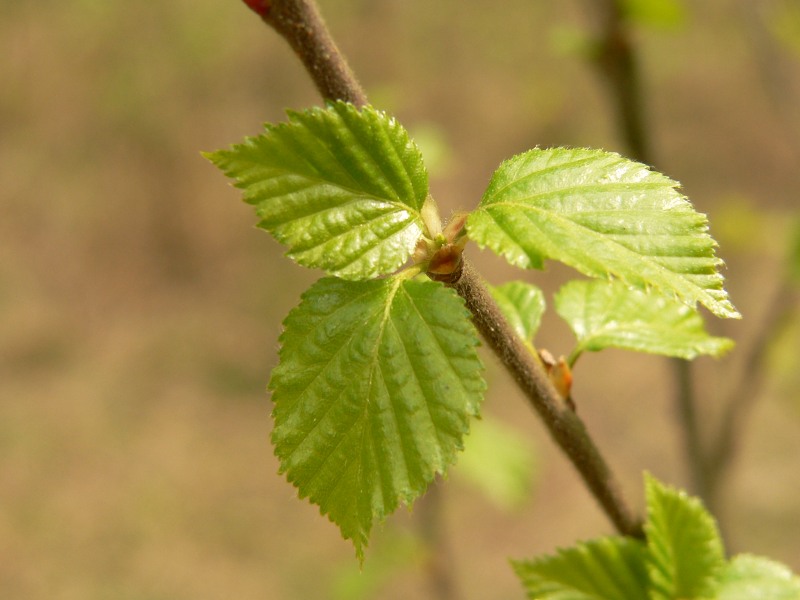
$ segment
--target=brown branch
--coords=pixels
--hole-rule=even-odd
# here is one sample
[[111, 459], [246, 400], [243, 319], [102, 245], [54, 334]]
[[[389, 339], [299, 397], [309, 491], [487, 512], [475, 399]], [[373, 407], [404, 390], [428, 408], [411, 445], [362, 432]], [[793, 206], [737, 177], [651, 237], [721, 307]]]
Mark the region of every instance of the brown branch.
[[342, 100], [360, 107], [367, 104], [367, 97], [329, 32], [315, 3], [309, 0], [244, 0], [261, 18], [284, 38], [299, 57], [322, 97], [329, 100]]
[[[478, 330], [512, 375], [536, 411], [544, 421], [551, 435], [576, 467], [589, 489], [620, 533], [638, 537], [643, 536], [641, 523], [634, 515], [621, 495], [619, 486], [580, 419], [566, 405], [552, 385], [542, 366], [522, 344], [507, 323], [501, 312], [478, 275], [465, 260], [462, 268], [452, 275], [448, 284], [464, 298]], [[366, 104], [366, 97], [331, 37], [312, 1], [308, 0], [275, 0], [269, 1], [245, 0], [263, 19], [287, 39], [299, 56], [323, 97], [328, 100], [346, 100], [360, 106]]]
[[472, 314], [475, 326], [523, 391], [528, 401], [544, 422], [551, 436], [571, 461], [594, 496], [616, 528], [622, 534], [637, 537], [643, 536], [641, 524], [624, 500], [617, 482], [582, 421], [555, 389], [539, 360], [523, 344], [511, 328], [480, 277], [468, 261], [464, 260], [460, 275], [450, 284], [466, 302], [467, 307]]

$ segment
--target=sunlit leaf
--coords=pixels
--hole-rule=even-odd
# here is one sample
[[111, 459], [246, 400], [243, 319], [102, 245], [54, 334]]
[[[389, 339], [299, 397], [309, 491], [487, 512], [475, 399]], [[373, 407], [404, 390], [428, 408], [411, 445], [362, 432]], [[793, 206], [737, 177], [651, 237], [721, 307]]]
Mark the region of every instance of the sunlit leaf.
[[515, 561], [513, 565], [516, 573], [521, 580], [529, 598], [539, 600], [646, 600], [648, 579], [645, 564], [645, 548], [641, 542], [627, 538], [615, 537], [606, 537], [588, 542], [580, 543], [573, 547], [560, 551], [554, 555], [542, 557], [531, 561]]
[[537, 333], [545, 308], [545, 302], [543, 293], [538, 287], [524, 282], [516, 281], [497, 286], [490, 286], [490, 292], [515, 332], [525, 341], [530, 342]]
[[645, 485], [647, 504], [647, 520], [645, 527], [647, 542], [651, 600], [672, 600], [684, 598], [711, 598], [714, 585], [724, 565], [724, 550], [715, 520], [706, 510], [698, 499], [662, 484], [651, 476], [646, 476]]
[[254, 205], [260, 220], [258, 226], [267, 230], [280, 242], [288, 246], [288, 256], [305, 266], [323, 269], [329, 273], [346, 279], [365, 279], [395, 271], [409, 258], [424, 228], [420, 215], [427, 193], [427, 176], [420, 153], [400, 124], [384, 113], [369, 107], [360, 110], [349, 104], [337, 102], [325, 109], [316, 108], [303, 112], [289, 112], [289, 122], [267, 126], [264, 135], [245, 139], [243, 144], [205, 155], [242, 189], [245, 201]]
[[525, 268], [542, 268], [546, 259], [558, 260], [590, 276], [602, 278], [618, 278], [630, 285], [641, 288], [652, 287], [667, 295], [673, 295], [690, 305], [700, 302], [720, 317], [739, 317], [723, 287], [723, 278], [717, 269], [722, 261], [715, 256], [715, 243], [707, 232], [707, 222], [677, 190], [677, 183], [639, 163], [633, 162], [613, 153], [596, 150], [555, 148], [546, 150], [534, 149], [504, 162], [495, 173], [477, 210], [470, 215], [467, 226], [470, 237], [483, 247], [488, 247], [517, 266]]
[[689, 306], [662, 295], [632, 289], [619, 281], [609, 282], [595, 281], [574, 281], [563, 286], [555, 296], [555, 310], [567, 321], [579, 341], [574, 356], [584, 351], [598, 351], [609, 347], [613, 347], [690, 359], [702, 354], [718, 355], [733, 347], [733, 340], [711, 336], [705, 331], [701, 316]]
[[788, 567], [765, 558], [749, 555], [737, 555], [724, 569], [713, 597], [717, 600], [797, 600], [800, 596], [800, 577], [794, 575]]
[[455, 292], [435, 282], [392, 278], [353, 283], [334, 278], [325, 278], [314, 284], [286, 319], [279, 364], [272, 374], [275, 426], [272, 436], [276, 454], [288, 479], [340, 528], [344, 537], [352, 540], [361, 559], [373, 523], [422, 494], [433, 477], [453, 463], [469, 427], [470, 418], [477, 413], [485, 386], [476, 352], [477, 336], [464, 304]]

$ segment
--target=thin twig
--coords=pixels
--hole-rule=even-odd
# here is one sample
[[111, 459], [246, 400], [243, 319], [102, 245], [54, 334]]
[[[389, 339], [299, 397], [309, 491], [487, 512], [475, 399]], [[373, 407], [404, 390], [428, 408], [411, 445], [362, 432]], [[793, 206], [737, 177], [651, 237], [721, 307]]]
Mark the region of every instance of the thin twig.
[[[553, 438], [567, 455], [604, 511], [621, 534], [642, 537], [642, 526], [623, 498], [618, 484], [582, 422], [560, 397], [547, 376], [542, 366], [522, 344], [507, 323], [501, 312], [478, 275], [465, 260], [463, 266], [449, 283], [464, 299], [478, 330], [515, 379], [536, 411], [544, 421]], [[347, 100], [360, 106], [366, 103], [366, 96], [334, 43], [313, 2], [309, 0], [276, 0], [268, 1], [246, 0], [248, 4], [294, 48], [323, 97], [328, 100]]]

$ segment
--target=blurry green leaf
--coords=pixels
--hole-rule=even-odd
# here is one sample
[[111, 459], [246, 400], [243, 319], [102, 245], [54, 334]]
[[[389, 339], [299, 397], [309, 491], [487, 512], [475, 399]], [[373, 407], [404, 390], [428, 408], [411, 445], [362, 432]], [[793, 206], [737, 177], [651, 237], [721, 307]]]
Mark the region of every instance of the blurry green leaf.
[[349, 104], [338, 102], [325, 109], [317, 108], [300, 113], [290, 112], [288, 123], [266, 126], [266, 133], [230, 148], [205, 155], [243, 190], [244, 199], [255, 206], [261, 220], [258, 225], [273, 234], [278, 241], [289, 246], [288, 255], [302, 265], [321, 269], [345, 279], [366, 279], [395, 271], [409, 258], [424, 229], [420, 213], [428, 191], [427, 176], [420, 153], [400, 124], [384, 113], [369, 107], [360, 110]]
[[301, 497], [308, 497], [339, 526], [344, 537], [352, 540], [361, 560], [373, 523], [420, 496], [437, 473], [443, 473], [455, 460], [473, 416], [477, 414], [485, 387], [476, 350], [477, 336], [464, 304], [454, 291], [436, 282], [392, 278], [352, 283], [331, 277], [320, 280], [303, 295], [302, 302], [286, 318], [279, 364], [273, 371], [270, 387], [273, 391], [275, 425], [272, 438], [282, 471], [298, 489]]
[[720, 206], [714, 213], [714, 227], [717, 240], [727, 248], [758, 255], [782, 256], [785, 252], [785, 240], [794, 218], [784, 212], [766, 210], [758, 205], [755, 199], [737, 195], [722, 196]]
[[789, 273], [791, 278], [795, 283], [800, 284], [800, 219], [797, 219], [791, 235], [788, 260], [789, 266]]
[[557, 24], [549, 29], [549, 42], [550, 46], [557, 55], [566, 56], [574, 56], [586, 58], [593, 56], [597, 48], [597, 42], [583, 29], [574, 26]]
[[444, 130], [436, 124], [430, 123], [422, 123], [414, 126], [412, 131], [414, 143], [417, 145], [425, 159], [425, 164], [430, 171], [435, 173], [439, 176], [446, 174], [451, 168], [453, 164], [453, 152], [451, 147], [446, 138]]
[[724, 551], [715, 520], [705, 509], [698, 499], [690, 497], [684, 492], [663, 485], [652, 476], [646, 475], [645, 486], [647, 505], [647, 519], [645, 530], [647, 536], [648, 564], [652, 600], [672, 600], [684, 598], [710, 598], [715, 581], [724, 565]]
[[762, 557], [743, 554], [733, 558], [723, 571], [713, 597], [717, 600], [797, 600], [800, 596], [800, 578], [793, 574], [789, 568], [781, 564]]
[[515, 265], [524, 268], [542, 268], [546, 258], [558, 260], [590, 276], [604, 278], [614, 277], [639, 288], [654, 287], [666, 294], [674, 294], [690, 306], [699, 301], [719, 317], [736, 318], [740, 316], [730, 302], [717, 269], [722, 261], [714, 255], [715, 241], [707, 234], [707, 222], [676, 189], [677, 183], [639, 163], [628, 160], [614, 153], [596, 150], [555, 148], [547, 150], [535, 149], [507, 160], [495, 172], [477, 210], [470, 215], [467, 226], [470, 237], [482, 247], [488, 247]]
[[419, 537], [407, 532], [392, 531], [389, 535], [382, 535], [378, 545], [370, 551], [370, 561], [364, 565], [356, 566], [350, 561], [342, 565], [335, 573], [330, 588], [331, 597], [335, 600], [365, 600], [379, 598], [381, 590], [390, 584], [393, 579], [419, 564], [424, 557], [425, 549]]
[[495, 420], [484, 417], [483, 419], [473, 422], [469, 436], [465, 439], [465, 449], [458, 462], [457, 473], [462, 475], [478, 487], [493, 501], [502, 508], [511, 509], [521, 506], [529, 498], [536, 470], [535, 450], [529, 438]]
[[800, 58], [800, 4], [791, 0], [784, 0], [780, 2], [774, 2], [770, 7], [771, 9], [768, 14], [767, 25], [775, 37], [784, 47], [795, 55], [795, 58]]
[[558, 551], [555, 555], [542, 557], [535, 560], [513, 562], [515, 572], [522, 581], [529, 598], [539, 600], [641, 600], [647, 598], [648, 579], [645, 564], [645, 548], [639, 540], [617, 537], [607, 537], [579, 544], [568, 549]]
[[684, 24], [687, 16], [685, 7], [682, 1], [678, 0], [623, 0], [622, 5], [625, 16], [632, 21], [648, 26], [666, 29], [676, 29]]
[[545, 307], [544, 295], [538, 287], [524, 282], [516, 281], [497, 286], [490, 286], [490, 292], [515, 332], [528, 344], [532, 341], [538, 330]]
[[702, 354], [718, 355], [730, 349], [734, 342], [726, 338], [712, 337], [705, 331], [701, 316], [689, 306], [667, 297], [630, 288], [621, 282], [587, 281], [574, 281], [563, 286], [555, 296], [555, 310], [567, 321], [578, 339], [578, 344], [573, 354], [573, 358], [585, 351], [596, 351], [612, 347], [690, 359]]

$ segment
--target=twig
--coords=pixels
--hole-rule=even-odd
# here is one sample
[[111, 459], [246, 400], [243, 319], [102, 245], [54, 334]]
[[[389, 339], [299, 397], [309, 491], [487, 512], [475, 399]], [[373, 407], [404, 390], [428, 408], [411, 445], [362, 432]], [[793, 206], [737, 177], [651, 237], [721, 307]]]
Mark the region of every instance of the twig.
[[[448, 283], [464, 298], [478, 330], [515, 379], [536, 411], [544, 421], [553, 438], [568, 456], [607, 515], [620, 533], [638, 537], [643, 536], [641, 523], [634, 515], [621, 495], [619, 486], [580, 419], [566, 405], [552, 385], [543, 368], [523, 345], [506, 322], [499, 308], [472, 267], [464, 260], [463, 268], [456, 272]], [[336, 46], [311, 0], [245, 0], [264, 20], [286, 39], [295, 50], [324, 98], [328, 100], [347, 100], [359, 105], [366, 104], [366, 97]]]

